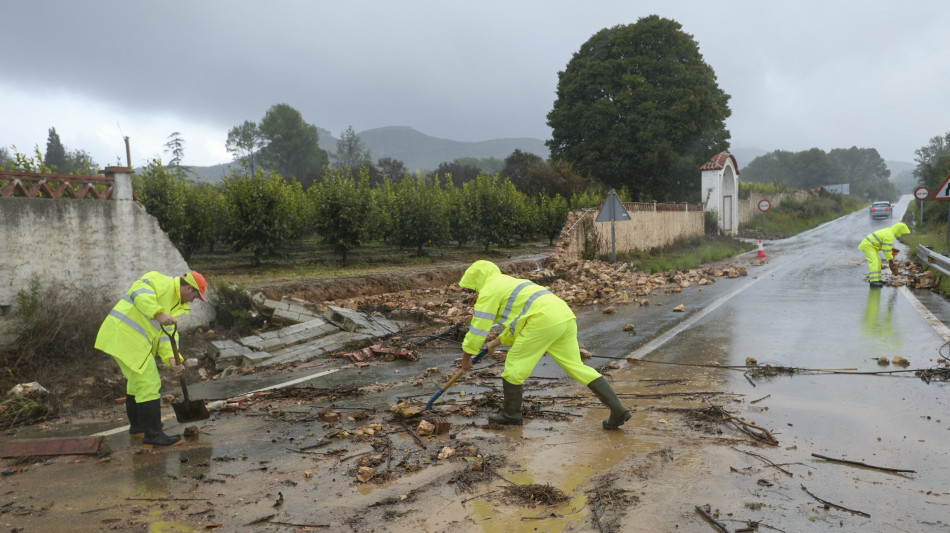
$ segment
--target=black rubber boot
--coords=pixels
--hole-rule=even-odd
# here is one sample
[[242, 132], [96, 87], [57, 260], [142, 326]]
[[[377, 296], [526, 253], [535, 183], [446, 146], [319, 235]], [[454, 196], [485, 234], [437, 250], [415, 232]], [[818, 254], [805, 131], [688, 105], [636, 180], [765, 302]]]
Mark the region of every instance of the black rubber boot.
[[144, 434], [144, 429], [139, 420], [137, 406], [134, 395], [128, 394], [127, 393], [125, 405], [127, 416], [130, 423], [129, 432], [129, 437], [142, 437]]
[[503, 379], [503, 392], [504, 396], [503, 405], [501, 412], [489, 415], [488, 419], [490, 423], [509, 425], [523, 425], [522, 408], [522, 399], [523, 385], [514, 385]]
[[159, 399], [153, 400], [137, 404], [138, 410], [139, 420], [144, 428], [144, 433], [143, 444], [145, 448], [151, 448], [156, 446], [165, 447], [178, 445], [182, 442], [180, 435], [168, 436], [162, 431], [161, 414], [161, 409]]
[[619, 429], [621, 425], [631, 418], [631, 413], [621, 402], [610, 385], [602, 375], [587, 385], [595, 394], [604, 405], [610, 409], [610, 417], [602, 422], [603, 429], [610, 430], [614, 430]]

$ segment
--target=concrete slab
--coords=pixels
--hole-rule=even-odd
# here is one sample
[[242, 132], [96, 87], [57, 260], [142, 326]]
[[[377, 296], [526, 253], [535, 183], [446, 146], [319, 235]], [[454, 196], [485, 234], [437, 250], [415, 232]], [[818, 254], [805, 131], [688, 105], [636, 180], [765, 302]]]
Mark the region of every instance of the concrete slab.
[[338, 332], [304, 343], [289, 347], [274, 353], [273, 359], [269, 360], [267, 364], [275, 364], [287, 362], [307, 362], [325, 355], [341, 351], [346, 346], [355, 342], [363, 342], [374, 338], [374, 336], [365, 334], [345, 331]]
[[266, 309], [272, 310], [271, 323], [278, 325], [286, 325], [300, 323], [319, 318], [319, 314], [302, 305], [287, 299], [276, 301], [267, 299], [262, 306]]
[[378, 314], [368, 315], [355, 310], [332, 306], [328, 306], [323, 316], [329, 321], [347, 331], [364, 333], [376, 336], [381, 336], [390, 335], [398, 332], [400, 328], [398, 324]]

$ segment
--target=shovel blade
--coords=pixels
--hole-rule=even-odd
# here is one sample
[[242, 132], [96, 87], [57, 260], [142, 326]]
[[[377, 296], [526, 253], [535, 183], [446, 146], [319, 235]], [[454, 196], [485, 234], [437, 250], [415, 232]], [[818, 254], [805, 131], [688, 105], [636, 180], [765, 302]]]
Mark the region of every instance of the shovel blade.
[[202, 400], [192, 400], [182, 402], [172, 403], [172, 406], [175, 412], [176, 418], [179, 423], [183, 423], [194, 422], [210, 418], [210, 413]]

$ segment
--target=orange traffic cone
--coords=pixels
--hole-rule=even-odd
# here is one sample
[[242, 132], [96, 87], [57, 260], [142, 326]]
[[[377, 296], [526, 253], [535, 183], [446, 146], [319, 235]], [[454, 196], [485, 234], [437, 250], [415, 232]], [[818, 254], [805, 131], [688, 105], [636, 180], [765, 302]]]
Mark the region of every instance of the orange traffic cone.
[[758, 244], [757, 259], [765, 259], [765, 254], [762, 241], [763, 240], [759, 239]]

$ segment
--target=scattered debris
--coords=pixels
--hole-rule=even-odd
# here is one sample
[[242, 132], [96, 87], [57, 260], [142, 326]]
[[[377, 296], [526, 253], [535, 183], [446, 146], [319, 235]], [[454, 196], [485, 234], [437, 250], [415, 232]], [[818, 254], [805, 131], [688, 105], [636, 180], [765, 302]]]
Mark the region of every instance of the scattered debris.
[[416, 433], [420, 436], [428, 436], [433, 434], [435, 429], [435, 425], [431, 423], [426, 420], [421, 420], [416, 429]]
[[513, 499], [517, 500], [524, 504], [531, 505], [539, 503], [550, 505], [560, 503], [568, 499], [566, 495], [559, 489], [549, 484], [529, 484], [525, 485], [518, 485], [506, 486], [504, 489], [505, 494]]
[[455, 449], [451, 448], [452, 447], [444, 446], [437, 456], [439, 460], [443, 460], [451, 457], [455, 455]]

